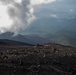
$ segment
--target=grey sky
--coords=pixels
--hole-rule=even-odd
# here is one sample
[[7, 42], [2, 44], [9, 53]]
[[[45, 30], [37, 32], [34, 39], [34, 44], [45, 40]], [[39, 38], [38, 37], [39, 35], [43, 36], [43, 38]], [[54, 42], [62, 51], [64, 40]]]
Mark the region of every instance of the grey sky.
[[[76, 27], [75, 29], [76, 25], [76, 0], [58, 0], [54, 2], [50, 4], [51, 3], [44, 5], [40, 5], [34, 8], [35, 10], [35, 12], [34, 13], [37, 18], [30, 26], [30, 27], [25, 30], [26, 31], [22, 33], [26, 33], [27, 35], [27, 33], [32, 34], [30, 33], [34, 34], [38, 33], [38, 35], [40, 33], [41, 34], [48, 33], [52, 32], [55, 31], [53, 32], [66, 29], [66, 31], [68, 27], [68, 30], [72, 31], [76, 31]], [[72, 26], [72, 30], [71, 28]], [[41, 33], [40, 32], [41, 32], [43, 33]]]
[[[0, 32], [6, 32], [8, 31], [18, 33], [16, 32], [20, 32], [24, 34], [41, 34], [59, 31], [60, 30], [66, 29], [67, 26], [68, 28], [68, 29], [72, 31], [76, 31], [75, 27], [76, 25], [76, 0], [16, 0], [18, 1], [14, 0], [0, 0], [0, 12], [1, 10], [0, 15], [1, 13], [0, 18]], [[72, 30], [71, 28], [72, 25]], [[22, 30], [23, 29], [25, 30]]]

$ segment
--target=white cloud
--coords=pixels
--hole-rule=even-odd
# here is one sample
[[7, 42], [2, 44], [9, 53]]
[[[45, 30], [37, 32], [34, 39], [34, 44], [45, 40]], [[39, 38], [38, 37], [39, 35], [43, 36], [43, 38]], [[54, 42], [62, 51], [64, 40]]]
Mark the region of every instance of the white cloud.
[[74, 9], [71, 9], [68, 11], [73, 12], [74, 12]]
[[23, 0], [15, 0], [13, 1], [20, 4], [22, 1]]
[[40, 4], [45, 4], [50, 3], [55, 1], [57, 0], [31, 0], [31, 4], [35, 5]]
[[12, 23], [12, 21], [7, 13], [8, 13], [7, 8], [8, 10], [8, 7], [3, 5], [0, 3], [0, 31], [1, 29], [1, 28], [6, 27], [10, 28]]
[[[34, 10], [33, 5], [45, 4], [54, 2], [57, 0], [0, 0], [0, 32], [7, 32], [8, 31], [16, 33], [20, 31], [20, 30], [28, 27], [32, 21], [36, 19], [36, 18], [34, 14]], [[55, 15], [52, 16], [55, 17]]]
[[55, 18], [59, 17], [55, 14], [51, 14], [51, 17]]

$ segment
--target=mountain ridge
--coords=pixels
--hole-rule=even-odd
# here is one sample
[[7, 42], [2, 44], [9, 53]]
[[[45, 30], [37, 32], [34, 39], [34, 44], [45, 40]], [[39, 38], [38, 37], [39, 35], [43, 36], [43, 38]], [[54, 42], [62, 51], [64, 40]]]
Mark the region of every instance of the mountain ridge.
[[7, 32], [9, 33], [4, 33], [0, 35], [0, 39], [5, 39], [17, 41], [26, 43], [33, 44], [34, 45], [47, 43], [51, 41], [51, 40], [37, 36], [33, 36], [25, 35], [20, 35], [22, 34], [14, 35], [13, 33]]
[[6, 39], [0, 39], [0, 45], [7, 45], [11, 46], [20, 45], [32, 46], [34, 45], [22, 42], [12, 40]]

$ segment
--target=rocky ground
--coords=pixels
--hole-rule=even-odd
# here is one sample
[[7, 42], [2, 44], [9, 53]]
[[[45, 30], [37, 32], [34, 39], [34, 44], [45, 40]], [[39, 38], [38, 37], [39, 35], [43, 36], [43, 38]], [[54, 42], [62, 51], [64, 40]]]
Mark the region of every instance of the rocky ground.
[[33, 46], [10, 46], [0, 45], [0, 75], [76, 75], [76, 48], [74, 47], [67, 46], [63, 46], [58, 44], [48, 43], [48, 44]]

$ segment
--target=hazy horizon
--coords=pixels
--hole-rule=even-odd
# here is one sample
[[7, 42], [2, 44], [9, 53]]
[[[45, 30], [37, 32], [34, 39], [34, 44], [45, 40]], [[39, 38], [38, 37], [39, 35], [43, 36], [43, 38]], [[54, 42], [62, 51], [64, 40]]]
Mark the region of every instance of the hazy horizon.
[[0, 12], [1, 10], [0, 15], [0, 33], [11, 32], [13, 32], [17, 34], [17, 33], [25, 35], [37, 35], [43, 37], [45, 37], [49, 39], [58, 42], [56, 43], [72, 44], [76, 44], [75, 39], [76, 41], [76, 1], [74, 0], [16, 0], [18, 1], [12, 0], [0, 0]]

